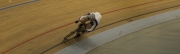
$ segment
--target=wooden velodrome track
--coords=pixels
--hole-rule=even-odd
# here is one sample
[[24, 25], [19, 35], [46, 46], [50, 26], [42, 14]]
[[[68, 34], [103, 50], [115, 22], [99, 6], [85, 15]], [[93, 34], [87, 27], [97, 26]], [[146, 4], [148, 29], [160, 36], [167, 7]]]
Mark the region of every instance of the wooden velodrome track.
[[[88, 12], [97, 11], [101, 13], [103, 17], [98, 27], [97, 26], [98, 30], [96, 30], [90, 33], [86, 34], [82, 37], [76, 40], [80, 41], [81, 40], [89, 37], [100, 32], [107, 30], [120, 25], [125, 24], [129, 22], [147, 17], [169, 11], [175, 10], [180, 8], [179, 6], [180, 4], [180, 0], [0, 0], [0, 30], [0, 53], [3, 54], [38, 54], [43, 53], [48, 54], [52, 54], [78, 41], [73, 40], [71, 43], [67, 43], [58, 45], [66, 35], [77, 27], [77, 24], [72, 23], [79, 18], [81, 16], [87, 13]], [[115, 22], [125, 19], [129, 19], [127, 18], [131, 18], [133, 19], [121, 21], [123, 22], [114, 23]], [[52, 46], [57, 46], [55, 47]]]

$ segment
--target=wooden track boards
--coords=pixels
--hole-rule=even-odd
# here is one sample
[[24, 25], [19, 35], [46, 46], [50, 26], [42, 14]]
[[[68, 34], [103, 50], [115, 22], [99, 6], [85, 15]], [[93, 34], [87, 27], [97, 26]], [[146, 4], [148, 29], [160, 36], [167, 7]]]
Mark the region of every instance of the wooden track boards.
[[[39, 1], [23, 5], [18, 6], [4, 10], [0, 10], [0, 28], [1, 26], [0, 33], [0, 43], [1, 47], [0, 49], [0, 53], [19, 54], [37, 54], [41, 53], [55, 45], [59, 44], [62, 40], [62, 38], [77, 27], [77, 24], [73, 24], [72, 22], [73, 22], [79, 18], [80, 16], [92, 11], [97, 11], [103, 14], [103, 18], [100, 24], [97, 28], [114, 22], [142, 14], [149, 12], [178, 5], [180, 5], [180, 1], [178, 0], [133, 0], [135, 1], [129, 0], [80, 0], [76, 1], [68, 0], [39, 0]], [[132, 21], [124, 21], [119, 23], [99, 29], [93, 32], [89, 33], [85, 35], [80, 40], [90, 37], [90, 36], [106, 30], [120, 25], [125, 24]], [[136, 20], [151, 16], [180, 8], [178, 7], [169, 9], [138, 17], [131, 20]], [[51, 54], [61, 49], [71, 44], [69, 44], [63, 44], [59, 46], [45, 53], [50, 54]], [[4, 0], [0, 1], [6, 3], [1, 3], [5, 5], [0, 6], [2, 8], [11, 5], [11, 4], [7, 4]], [[17, 0], [17, 2], [11, 3], [15, 4], [23, 2], [27, 2], [23, 0]], [[72, 44], [76, 42], [75, 40], [71, 45]]]

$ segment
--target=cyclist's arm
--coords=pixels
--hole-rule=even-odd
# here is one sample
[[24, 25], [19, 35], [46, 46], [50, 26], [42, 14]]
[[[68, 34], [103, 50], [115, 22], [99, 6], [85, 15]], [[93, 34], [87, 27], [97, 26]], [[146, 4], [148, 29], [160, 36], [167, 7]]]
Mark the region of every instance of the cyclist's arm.
[[86, 16], [81, 16], [77, 21], [76, 19], [75, 23], [82, 22], [88, 21], [86, 19], [90, 20], [89, 19], [89, 16], [85, 15]]

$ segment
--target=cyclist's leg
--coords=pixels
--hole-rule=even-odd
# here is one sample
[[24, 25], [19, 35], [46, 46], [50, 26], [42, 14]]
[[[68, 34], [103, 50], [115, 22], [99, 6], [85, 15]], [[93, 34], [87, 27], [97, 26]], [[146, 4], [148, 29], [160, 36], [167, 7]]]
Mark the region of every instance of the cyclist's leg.
[[89, 28], [86, 28], [86, 31], [89, 32], [93, 31], [98, 25], [98, 24], [97, 20], [95, 20], [89, 23], [90, 24]]
[[85, 27], [85, 28], [82, 32], [78, 32], [76, 37], [80, 37], [83, 33], [90, 32], [94, 30], [98, 24], [99, 23], [95, 20], [96, 21], [89, 22]]
[[[88, 25], [85, 24], [79, 24], [79, 29], [77, 31], [75, 39], [76, 38], [77, 38], [81, 36], [84, 32], [85, 29], [86, 31], [86, 26]], [[83, 26], [83, 27], [82, 28], [82, 26]]]
[[87, 24], [86, 29], [90, 29], [94, 24], [95, 23], [91, 22]]
[[83, 29], [82, 27], [80, 31], [76, 33], [76, 38], [80, 37], [83, 33], [91, 32], [86, 30], [86, 29], [90, 29], [92, 27], [93, 23], [94, 22], [91, 22], [89, 23], [83, 26], [85, 26]]

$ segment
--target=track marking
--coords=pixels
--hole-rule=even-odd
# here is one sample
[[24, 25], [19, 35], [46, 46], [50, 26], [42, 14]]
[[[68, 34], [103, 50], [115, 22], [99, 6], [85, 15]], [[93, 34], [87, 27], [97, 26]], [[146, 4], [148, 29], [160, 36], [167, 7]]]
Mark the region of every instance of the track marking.
[[[134, 18], [142, 16], [153, 13], [160, 11], [161, 11], [173, 8], [180, 7], [180, 5], [175, 5], [177, 6], [174, 6], [162, 9], [153, 11], [151, 12], [146, 13], [134, 16], [133, 16], [129, 18], [117, 21], [106, 25], [100, 27], [96, 29], [94, 30], [96, 30], [109, 26], [114, 24], [117, 23], [128, 20]], [[57, 44], [54, 46], [53, 46], [50, 48], [42, 52], [41, 54], [43, 54], [56, 47], [64, 43], [65, 42], [60, 42], [62, 43]], [[123, 31], [120, 31], [119, 35], [121, 35]], [[73, 39], [69, 39], [68, 41], [72, 40]], [[66, 40], [66, 42], [67, 42], [67, 41]]]
[[[54, 28], [54, 29], [45, 32], [27, 40], [17, 45], [16, 45], [9, 49], [3, 52], [2, 52], [2, 54], [8, 53], [10, 51], [36, 38], [37, 38], [46, 34], [52, 32], [58, 29], [74, 24], [74, 22], [71, 22], [71, 23], [66, 24], [62, 26], [59, 26], [60, 27]], [[133, 6], [125, 7], [125, 8], [117, 9], [118, 10], [108, 11], [108, 12], [102, 13], [102, 15], [108, 14], [108, 13], [116, 12], [116, 11], [124, 10], [124, 9], [128, 9], [128, 8], [134, 8], [134, 7], [138, 7], [138, 6], [147, 5], [147, 4], [155, 3], [155, 2], [159, 2], [164, 0], [156, 0], [157, 1], [147, 2], [147, 3], [142, 3], [143, 4], [133, 5]], [[32, 0], [33, 2], [34, 0]], [[36, 1], [36, 0], [35, 1]], [[0, 10], [1, 10], [1, 9]]]

